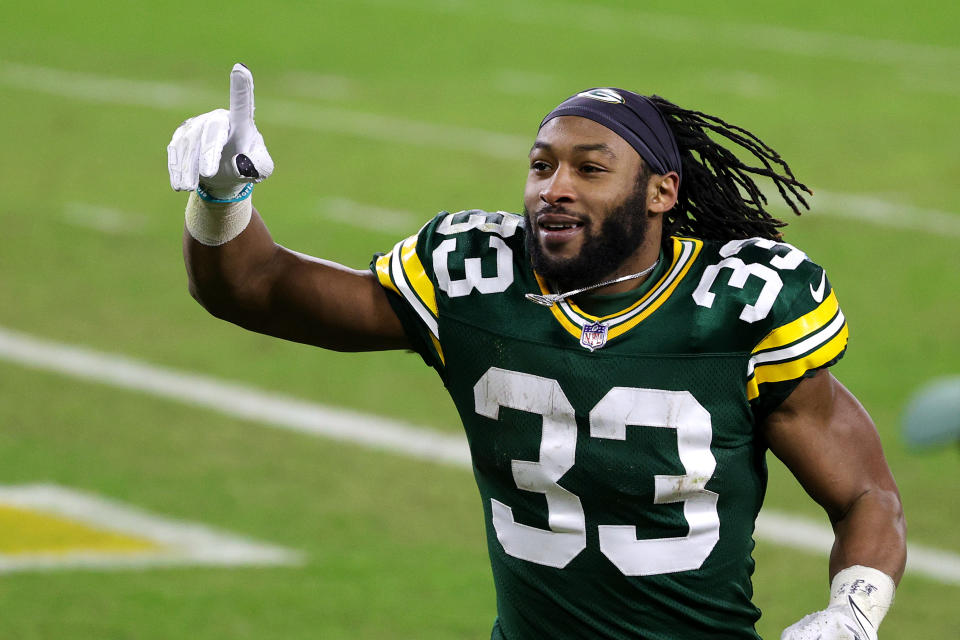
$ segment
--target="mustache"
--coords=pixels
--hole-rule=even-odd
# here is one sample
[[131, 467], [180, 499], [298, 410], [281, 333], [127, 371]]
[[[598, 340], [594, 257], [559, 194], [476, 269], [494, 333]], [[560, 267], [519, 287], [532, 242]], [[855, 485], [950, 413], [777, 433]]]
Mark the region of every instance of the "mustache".
[[587, 217], [577, 212], [571, 211], [562, 205], [544, 205], [536, 210], [533, 215], [537, 216], [547, 214], [560, 214], [574, 217], [586, 223]]

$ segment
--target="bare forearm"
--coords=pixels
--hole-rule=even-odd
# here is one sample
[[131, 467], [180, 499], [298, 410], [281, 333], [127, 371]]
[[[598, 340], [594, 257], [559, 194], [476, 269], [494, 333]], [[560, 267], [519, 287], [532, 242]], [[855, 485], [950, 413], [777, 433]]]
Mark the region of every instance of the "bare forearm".
[[899, 583], [904, 571], [906, 556], [906, 525], [899, 496], [896, 491], [877, 489], [863, 493], [842, 517], [834, 522], [835, 541], [830, 558], [830, 578], [844, 568], [855, 565], [868, 566], [882, 571]]
[[197, 241], [185, 229], [183, 237], [183, 251], [191, 295], [214, 315], [222, 316], [230, 314], [232, 310], [244, 309], [255, 311], [259, 308], [265, 312], [269, 302], [269, 283], [266, 279], [268, 268], [279, 250], [258, 213], [254, 210], [249, 224], [239, 236], [221, 246], [207, 246]]
[[861, 565], [884, 572], [897, 582], [902, 575], [906, 556], [905, 543], [906, 528], [900, 499], [893, 476], [884, 458], [878, 433], [865, 409], [849, 391], [826, 371], [803, 381], [764, 425], [771, 449], [791, 470], [807, 491], [827, 512], [835, 530], [835, 542], [830, 559], [830, 577], [850, 566]]
[[254, 209], [249, 225], [240, 235], [223, 245], [213, 247], [197, 242], [188, 231], [184, 233], [183, 248], [191, 295], [213, 315], [250, 330], [285, 339], [341, 351], [355, 351], [408, 348], [408, 340], [379, 283], [369, 271], [352, 269], [336, 263], [303, 255], [280, 246], [275, 243], [258, 213]]

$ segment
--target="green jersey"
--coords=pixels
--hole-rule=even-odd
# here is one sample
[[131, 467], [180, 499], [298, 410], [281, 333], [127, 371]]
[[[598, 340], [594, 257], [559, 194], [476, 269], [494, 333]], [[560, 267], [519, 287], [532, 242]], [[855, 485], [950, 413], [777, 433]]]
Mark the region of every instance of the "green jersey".
[[758, 238], [723, 243], [670, 237], [657, 270], [625, 307], [598, 317], [569, 300], [545, 308], [524, 295], [549, 293], [549, 285], [533, 271], [525, 246], [523, 217], [501, 212], [466, 211], [440, 215], [371, 264], [418, 353], [439, 372], [463, 420], [485, 513], [489, 551], [497, 593], [498, 617], [492, 637], [505, 639], [582, 638], [670, 640], [701, 638], [758, 638], [754, 626], [760, 612], [751, 602], [753, 531], [766, 486], [765, 445], [757, 426], [805, 376], [836, 361], [846, 348], [847, 326], [823, 270], [792, 245]]

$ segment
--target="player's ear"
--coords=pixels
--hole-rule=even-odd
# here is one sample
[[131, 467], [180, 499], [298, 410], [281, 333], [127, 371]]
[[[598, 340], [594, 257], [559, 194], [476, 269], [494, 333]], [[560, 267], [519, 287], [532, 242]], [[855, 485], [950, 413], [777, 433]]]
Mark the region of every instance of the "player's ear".
[[652, 214], [661, 214], [666, 212], [673, 208], [677, 201], [679, 186], [679, 175], [675, 172], [670, 172], [663, 175], [654, 174], [650, 179], [648, 186], [648, 204], [647, 209]]

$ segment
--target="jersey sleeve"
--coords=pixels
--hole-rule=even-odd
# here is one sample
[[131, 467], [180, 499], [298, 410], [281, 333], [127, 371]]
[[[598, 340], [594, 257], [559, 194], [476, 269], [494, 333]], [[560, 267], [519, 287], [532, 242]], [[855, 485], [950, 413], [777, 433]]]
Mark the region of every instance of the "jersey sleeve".
[[847, 346], [849, 330], [835, 292], [830, 284], [822, 267], [805, 258], [795, 270], [781, 272], [784, 286], [772, 314], [771, 328], [752, 350], [748, 365], [747, 394], [756, 416], [762, 419], [783, 402], [803, 379], [837, 362], [844, 354]]
[[424, 256], [429, 256], [431, 238], [439, 216], [423, 226], [418, 233], [400, 241], [388, 252], [375, 254], [369, 266], [384, 289], [391, 306], [401, 322], [410, 341], [412, 349], [420, 355], [428, 365], [442, 372], [444, 358], [439, 339], [438, 321], [439, 317], [435, 282], [425, 266]]

